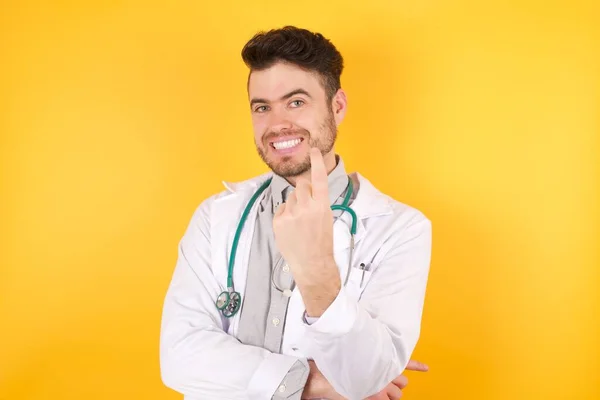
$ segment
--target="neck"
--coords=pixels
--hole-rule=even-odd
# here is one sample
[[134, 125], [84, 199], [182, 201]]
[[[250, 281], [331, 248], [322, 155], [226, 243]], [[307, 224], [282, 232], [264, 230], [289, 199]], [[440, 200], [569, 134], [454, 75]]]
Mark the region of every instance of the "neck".
[[[334, 150], [332, 150], [323, 156], [324, 162], [328, 175], [334, 170], [337, 164]], [[291, 185], [295, 187], [298, 179], [302, 178], [306, 180], [311, 181], [311, 173], [310, 169], [299, 175], [291, 177], [285, 178]]]

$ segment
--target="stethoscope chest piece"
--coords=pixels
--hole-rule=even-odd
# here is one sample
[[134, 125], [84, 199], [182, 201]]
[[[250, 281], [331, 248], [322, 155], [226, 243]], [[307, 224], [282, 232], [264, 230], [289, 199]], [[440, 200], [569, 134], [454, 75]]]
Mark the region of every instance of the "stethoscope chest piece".
[[218, 297], [215, 304], [218, 310], [222, 311], [223, 315], [228, 318], [236, 314], [240, 308], [241, 302], [241, 295], [236, 291], [223, 291]]

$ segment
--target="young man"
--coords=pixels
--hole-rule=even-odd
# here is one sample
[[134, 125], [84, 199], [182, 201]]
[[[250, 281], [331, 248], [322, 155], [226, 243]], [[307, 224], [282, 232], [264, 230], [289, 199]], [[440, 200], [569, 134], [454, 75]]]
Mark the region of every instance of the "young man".
[[255, 35], [245, 46], [241, 56], [249, 68], [248, 91], [256, 148], [271, 172], [236, 184], [225, 184], [227, 189], [206, 199], [198, 207], [180, 243], [178, 261], [165, 299], [161, 331], [160, 355], [162, 378], [165, 385], [185, 395], [185, 399], [398, 399], [407, 383], [404, 369], [427, 370], [427, 366], [409, 360], [419, 336], [431, 251], [431, 223], [422, 213], [383, 194], [358, 173], [347, 174], [342, 159], [334, 151], [337, 129], [346, 112], [346, 95], [339, 85], [344, 59], [324, 36], [291, 26]]

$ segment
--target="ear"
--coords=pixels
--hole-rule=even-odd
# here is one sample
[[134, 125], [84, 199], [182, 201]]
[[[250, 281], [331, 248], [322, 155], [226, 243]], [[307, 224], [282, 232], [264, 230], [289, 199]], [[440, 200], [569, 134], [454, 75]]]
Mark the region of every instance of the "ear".
[[347, 99], [346, 94], [344, 90], [340, 88], [333, 97], [331, 105], [336, 125], [340, 125], [344, 118], [347, 110]]

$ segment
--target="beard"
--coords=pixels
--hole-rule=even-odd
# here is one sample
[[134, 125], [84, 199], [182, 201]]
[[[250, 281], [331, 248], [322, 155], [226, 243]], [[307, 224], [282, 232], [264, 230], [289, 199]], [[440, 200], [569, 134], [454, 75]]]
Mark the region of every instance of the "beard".
[[263, 136], [263, 144], [261, 147], [257, 142], [256, 147], [259, 155], [265, 164], [276, 174], [285, 178], [294, 177], [298, 176], [310, 170], [311, 166], [310, 155], [307, 151], [306, 157], [299, 161], [295, 161], [292, 156], [288, 157], [283, 157], [282, 161], [276, 162], [270, 159], [266, 154], [269, 147], [269, 141], [280, 136], [286, 136], [292, 134], [297, 134], [302, 136], [308, 143], [309, 147], [315, 147], [319, 149], [322, 155], [329, 153], [332, 149], [335, 143], [337, 136], [337, 128], [332, 111], [330, 111], [326, 119], [319, 127], [320, 134], [315, 137], [307, 130], [303, 129], [280, 132], [271, 132]]

